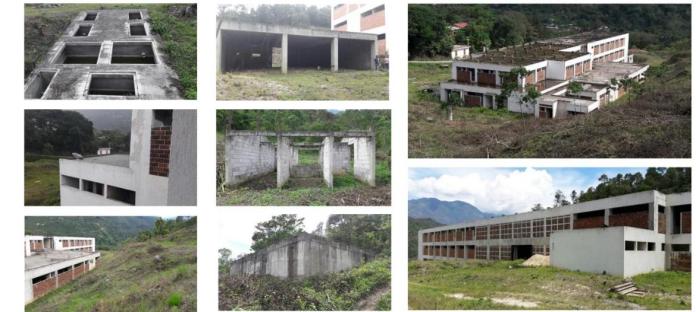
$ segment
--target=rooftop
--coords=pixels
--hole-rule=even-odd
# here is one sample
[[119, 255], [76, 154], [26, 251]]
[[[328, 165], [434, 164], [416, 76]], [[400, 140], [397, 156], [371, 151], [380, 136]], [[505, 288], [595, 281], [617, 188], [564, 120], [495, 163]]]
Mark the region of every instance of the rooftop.
[[580, 57], [589, 54], [584, 52], [562, 52], [561, 49], [566, 47], [562, 45], [545, 43], [534, 43], [528, 45], [516, 47], [495, 51], [490, 51], [478, 58], [471, 60], [473, 62], [523, 66], [532, 64], [548, 60], [565, 61]]
[[612, 62], [607, 63], [602, 63], [594, 64], [592, 70], [576, 77], [575, 81], [600, 84], [608, 84], [612, 78], [618, 80], [627, 77], [633, 77], [647, 70], [650, 65]]
[[33, 256], [25, 257], [25, 271], [32, 270], [38, 268], [56, 263], [86, 256], [96, 253], [95, 252], [77, 251], [64, 251], [51, 250], [46, 252], [39, 253]]
[[81, 161], [100, 164], [113, 166], [124, 167], [129, 168], [129, 154], [113, 154], [109, 155], [94, 157], [85, 158]]
[[561, 37], [546, 39], [539, 41], [542, 43], [555, 44], [560, 45], [567, 48], [568, 47], [575, 46], [611, 37], [616, 36], [623, 34], [624, 33], [611, 32], [607, 30], [599, 30], [595, 31], [590, 31], [582, 33]]

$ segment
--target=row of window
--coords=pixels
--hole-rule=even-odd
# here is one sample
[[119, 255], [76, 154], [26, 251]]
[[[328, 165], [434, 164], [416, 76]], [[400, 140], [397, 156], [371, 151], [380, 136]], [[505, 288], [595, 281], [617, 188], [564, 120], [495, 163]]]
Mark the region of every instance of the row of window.
[[625, 43], [625, 39], [624, 38], [620, 38], [612, 41], [597, 45], [593, 47], [593, 53], [596, 54], [602, 53], [608, 51], [619, 48], [623, 47]]
[[597, 63], [611, 62], [612, 61], [623, 58], [624, 54], [624, 50], [620, 50], [594, 59], [593, 61]]
[[384, 11], [385, 7], [384, 5], [380, 5], [380, 6], [374, 8], [374, 9], [361, 13], [361, 17], [364, 18], [382, 11]]
[[[61, 175], [61, 185], [70, 187], [87, 192], [95, 194], [100, 196], [104, 196], [105, 185], [103, 183], [95, 182], [84, 179], [83, 178], [80, 184], [80, 179], [71, 176]], [[135, 199], [136, 193], [133, 191], [117, 187], [110, 185], [106, 185], [106, 198], [109, 199], [125, 203], [131, 205], [135, 205]]]
[[423, 233], [423, 242], [441, 242], [456, 241], [475, 240], [498, 239], [528, 238], [533, 237], [549, 237], [552, 232], [570, 229], [570, 215], [564, 216], [560, 216], [498, 224], [484, 226], [463, 228], [444, 231]]
[[[653, 242], [630, 241], [629, 241], [625, 241], [625, 250], [628, 251], [655, 251], [655, 243]], [[660, 251], [664, 251], [665, 247], [665, 243], [661, 244]]]
[[[512, 246], [508, 245], [493, 245], [491, 246], [424, 246], [422, 252], [424, 256], [446, 257], [450, 258], [490, 260], [508, 260], [512, 259]], [[547, 245], [532, 245], [532, 254], [548, 255], [551, 253]]]
[[71, 239], [69, 240], [60, 240], [58, 241], [62, 243], [62, 247], [74, 247], [89, 246], [93, 245], [91, 240], [81, 240]]

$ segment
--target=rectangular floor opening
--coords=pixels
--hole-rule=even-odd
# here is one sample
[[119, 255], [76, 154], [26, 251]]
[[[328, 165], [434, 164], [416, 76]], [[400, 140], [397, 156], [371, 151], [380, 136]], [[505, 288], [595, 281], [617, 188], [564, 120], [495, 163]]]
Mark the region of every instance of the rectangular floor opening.
[[74, 34], [74, 36], [88, 36], [92, 27], [91, 25], [80, 25], [77, 30]]
[[112, 51], [111, 64], [156, 64], [156, 60], [151, 42], [114, 42]]
[[66, 44], [63, 48], [58, 57], [55, 59], [54, 64], [97, 64], [101, 47], [101, 43], [96, 43], [94, 44]]
[[47, 89], [54, 77], [56, 73], [55, 71], [40, 71], [32, 80], [29, 84], [25, 91], [25, 99], [40, 99], [43, 95]]
[[100, 95], [123, 96], [135, 96], [135, 91], [134, 76], [131, 74], [93, 74], [91, 77], [88, 92], [89, 95]]
[[142, 19], [141, 13], [139, 12], [129, 12], [129, 20], [138, 20]]
[[136, 193], [133, 191], [113, 186], [109, 185], [107, 188], [107, 198], [117, 201], [129, 204], [130, 205], [135, 205], [136, 198]]
[[133, 36], [146, 36], [147, 34], [145, 28], [146, 27], [142, 24], [132, 24], [128, 27], [130, 27], [130, 35]]
[[84, 20], [87, 21], [92, 21], [96, 20], [97, 14], [98, 13], [89, 12], [91, 13], [87, 13]]

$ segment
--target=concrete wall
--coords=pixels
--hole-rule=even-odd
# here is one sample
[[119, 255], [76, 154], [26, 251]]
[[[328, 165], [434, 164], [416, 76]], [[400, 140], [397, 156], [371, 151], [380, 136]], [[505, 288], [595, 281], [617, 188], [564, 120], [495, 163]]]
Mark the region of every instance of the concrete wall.
[[322, 173], [324, 181], [329, 188], [333, 188], [333, 171], [334, 143], [334, 137], [330, 136], [323, 139], [322, 155], [321, 154], [322, 162]]
[[291, 162], [293, 161], [293, 157], [291, 149], [291, 142], [289, 137], [278, 136], [277, 139], [276, 166], [277, 176], [277, 187], [280, 188], [286, 184], [290, 176], [290, 172]]
[[333, 174], [341, 174], [346, 173], [350, 169], [351, 149], [350, 145], [346, 143], [338, 142], [334, 142], [333, 169]]
[[272, 172], [276, 167], [276, 153], [275, 148], [264, 136], [254, 135], [227, 135], [225, 139], [225, 183], [231, 185], [237, 185], [259, 176]]
[[373, 255], [369, 253], [345, 244], [330, 241], [323, 237], [304, 233], [270, 246], [265, 249], [246, 256], [233, 262], [230, 267], [230, 274], [235, 275], [263, 274], [286, 278], [299, 278], [345, 270], [359, 265], [372, 259]]
[[[132, 169], [124, 167], [114, 166], [77, 160], [65, 159], [59, 159], [59, 169], [60, 175], [64, 175], [76, 178], [85, 179], [91, 181], [113, 186], [136, 191], [136, 200], [139, 195], [136, 189], [136, 178]], [[75, 206], [88, 205], [103, 206], [126, 205], [128, 204], [106, 198], [106, 194], [101, 196], [100, 195], [88, 192], [61, 183], [60, 188], [60, 198], [62, 206]]]
[[374, 137], [362, 137], [358, 138], [355, 138], [354, 149], [354, 169], [353, 171], [356, 178], [372, 186], [376, 185], [375, 176], [375, 166], [376, 162], [375, 149], [375, 141]]
[[166, 205], [168, 193], [168, 178], [149, 174], [149, 170], [151, 137], [151, 130], [154, 117], [153, 110], [132, 110], [131, 129], [130, 156], [130, 168], [133, 171], [134, 185], [136, 193], [136, 205]]
[[196, 205], [197, 201], [197, 114], [196, 110], [174, 110], [173, 115], [169, 170], [168, 192], [167, 205]]

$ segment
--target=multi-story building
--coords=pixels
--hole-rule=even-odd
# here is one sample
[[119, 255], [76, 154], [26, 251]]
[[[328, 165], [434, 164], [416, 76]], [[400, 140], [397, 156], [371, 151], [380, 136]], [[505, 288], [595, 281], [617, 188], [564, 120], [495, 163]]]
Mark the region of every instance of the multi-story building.
[[386, 42], [386, 29], [385, 8], [384, 4], [378, 3], [371, 3], [369, 4], [337, 4], [332, 8], [331, 21], [331, 29], [337, 31], [344, 31], [376, 34], [378, 39], [377, 44], [377, 54], [380, 58], [388, 56], [388, 48]]
[[625, 277], [647, 272], [669, 269], [690, 270], [691, 220], [691, 193], [662, 194], [656, 191], [645, 191], [580, 203], [546, 210], [523, 213], [421, 230], [418, 234], [418, 256], [419, 260], [450, 259], [511, 260], [531, 257], [533, 254], [550, 255], [551, 265], [567, 269], [624, 276]]
[[74, 18], [58, 41], [52, 46], [44, 60], [39, 64], [26, 81], [24, 95], [28, 99], [179, 99], [180, 94], [177, 88], [178, 78], [175, 72], [163, 62], [163, 52], [159, 50], [160, 41], [151, 32], [147, 10], [97, 10], [81, 12]]
[[55, 289], [64, 285], [96, 267], [101, 254], [96, 250], [95, 238], [56, 236], [43, 236], [27, 235], [24, 240], [25, 258], [25, 304]]
[[196, 205], [196, 171], [196, 110], [133, 110], [131, 119], [130, 146], [129, 154], [114, 154], [84, 158], [59, 160], [60, 184], [60, 205]]
[[[457, 92], [463, 105], [497, 108], [499, 104], [505, 105], [509, 111], [534, 115], [543, 118], [555, 118], [578, 114], [585, 114], [598, 109], [603, 105], [618, 98], [624, 94], [626, 88], [620, 84], [623, 79], [642, 81], [649, 65], [632, 64], [632, 56], [628, 55], [629, 34], [609, 34], [604, 31], [600, 31], [546, 40], [521, 46], [503, 48], [495, 51], [489, 51], [475, 58], [453, 61], [451, 69], [451, 80], [440, 83], [440, 101], [449, 102], [451, 92]], [[526, 74], [517, 78], [517, 88], [511, 92], [505, 101], [501, 101], [505, 79], [516, 79], [508, 73], [524, 68]], [[583, 90], [573, 93], [568, 87], [572, 81], [578, 82]], [[540, 95], [535, 100], [525, 97], [533, 86]]]

